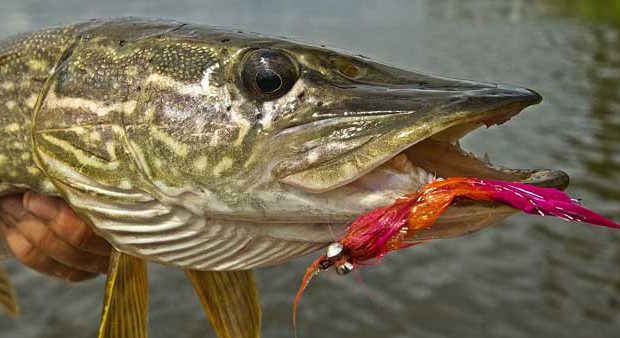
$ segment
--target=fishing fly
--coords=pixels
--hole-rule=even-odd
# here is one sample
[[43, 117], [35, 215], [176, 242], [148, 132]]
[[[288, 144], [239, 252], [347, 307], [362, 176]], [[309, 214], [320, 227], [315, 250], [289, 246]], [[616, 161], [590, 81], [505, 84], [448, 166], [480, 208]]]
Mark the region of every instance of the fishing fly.
[[562, 191], [552, 188], [545, 188], [523, 183], [467, 177], [436, 178], [414, 193], [398, 199], [391, 205], [375, 209], [358, 217], [347, 227], [343, 236], [337, 241], [328, 246], [325, 253], [312, 262], [306, 270], [295, 298], [293, 309], [293, 324], [295, 328], [298, 306], [302, 295], [313, 276], [332, 267], [340, 275], [344, 275], [363, 265], [376, 264], [391, 251], [402, 249], [421, 243], [410, 240], [418, 230], [430, 228], [446, 209], [456, 201], [464, 200], [485, 201], [502, 203], [529, 214], [558, 217], [569, 221], [586, 223], [620, 229], [620, 225], [592, 211], [581, 206], [580, 200], [574, 199]]

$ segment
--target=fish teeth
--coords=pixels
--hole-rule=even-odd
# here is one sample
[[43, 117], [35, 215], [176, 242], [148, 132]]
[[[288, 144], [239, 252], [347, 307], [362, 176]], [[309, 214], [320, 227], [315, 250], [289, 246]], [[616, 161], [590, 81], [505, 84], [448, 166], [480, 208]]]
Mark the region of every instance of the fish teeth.
[[413, 164], [405, 154], [399, 154], [393, 158], [388, 161], [388, 165], [400, 171], [407, 173], [413, 173], [414, 169], [415, 166]]
[[426, 184], [430, 182], [435, 179], [435, 175], [431, 173], [420, 167], [415, 167], [412, 172], [412, 174], [418, 182], [422, 184]]
[[420, 167], [414, 165], [405, 154], [399, 154], [388, 161], [386, 164], [395, 169], [410, 175], [418, 182], [423, 185], [428, 183], [435, 179], [436, 175], [433, 173], [428, 172], [424, 169]]

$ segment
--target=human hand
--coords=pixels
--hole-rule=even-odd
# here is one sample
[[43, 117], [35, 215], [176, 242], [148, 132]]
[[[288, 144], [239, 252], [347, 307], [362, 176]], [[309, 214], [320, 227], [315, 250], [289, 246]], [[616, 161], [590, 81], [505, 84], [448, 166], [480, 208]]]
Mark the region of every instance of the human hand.
[[7, 243], [14, 256], [23, 264], [41, 273], [60, 278], [67, 281], [77, 282], [93, 278], [102, 273], [107, 273], [108, 260], [110, 253], [111, 247], [105, 240], [94, 233], [88, 224], [82, 221], [64, 201], [58, 198], [48, 197], [31, 192], [27, 192], [23, 194], [11, 195], [0, 198], [0, 225], [4, 225], [4, 234]]

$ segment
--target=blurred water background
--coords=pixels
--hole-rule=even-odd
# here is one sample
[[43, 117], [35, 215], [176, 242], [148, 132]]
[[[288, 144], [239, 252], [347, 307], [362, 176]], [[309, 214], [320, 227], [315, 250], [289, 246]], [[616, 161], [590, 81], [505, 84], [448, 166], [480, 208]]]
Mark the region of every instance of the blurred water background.
[[[503, 126], [480, 131], [466, 139], [464, 147], [482, 155], [488, 151], [494, 162], [513, 167], [544, 167], [565, 169], [572, 177], [570, 192], [595, 209], [617, 220], [620, 214], [620, 1], [550, 0], [489, 0], [303, 1], [119, 0], [96, 1], [70, 0], [42, 1], [28, 0], [0, 0], [0, 38], [16, 33], [96, 17], [138, 16], [171, 18], [183, 21], [233, 27], [346, 48], [389, 63], [443, 75], [524, 85], [540, 92], [546, 99]], [[620, 232], [528, 216], [517, 216], [484, 231], [464, 238], [434, 242], [391, 255], [382, 265], [361, 271], [372, 300], [354, 276], [343, 278], [325, 273], [314, 281], [302, 302], [298, 332], [305, 337], [620, 337]], [[7, 264], [21, 298], [23, 316], [16, 322], [0, 316], [0, 338], [61, 337], [95, 337], [101, 308], [104, 278], [78, 285], [69, 285], [37, 275], [13, 262]], [[151, 265], [150, 337], [210, 337], [212, 333], [188, 282], [178, 270]], [[256, 271], [264, 308], [263, 337], [292, 337], [290, 325], [293, 297], [309, 258]]]

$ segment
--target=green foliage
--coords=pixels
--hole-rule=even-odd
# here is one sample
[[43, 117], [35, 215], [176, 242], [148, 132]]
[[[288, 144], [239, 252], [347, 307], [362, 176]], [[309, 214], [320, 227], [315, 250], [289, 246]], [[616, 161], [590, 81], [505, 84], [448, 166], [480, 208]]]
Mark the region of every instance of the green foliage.
[[620, 0], [544, 0], [552, 9], [559, 12], [558, 14], [577, 17], [581, 19], [598, 23], [606, 23], [620, 25]]

